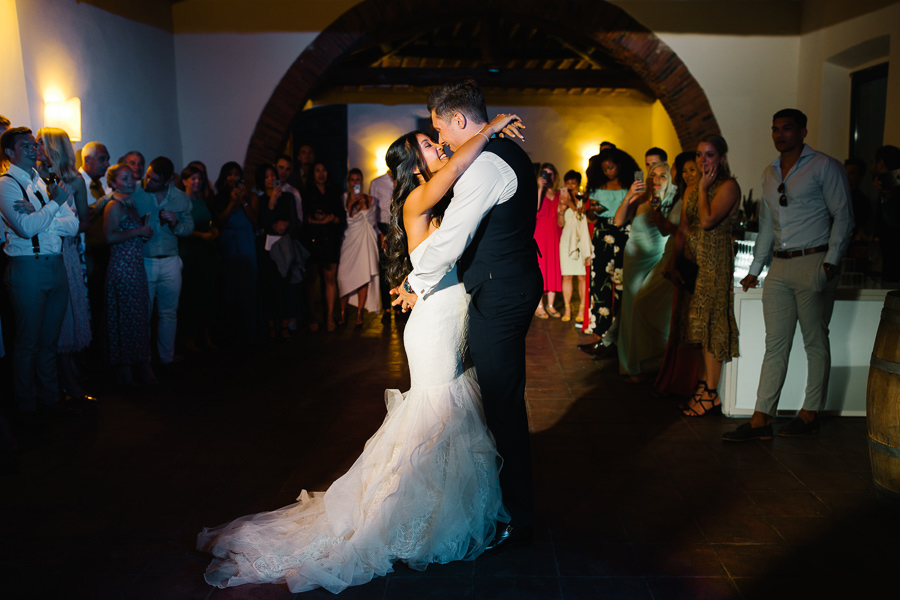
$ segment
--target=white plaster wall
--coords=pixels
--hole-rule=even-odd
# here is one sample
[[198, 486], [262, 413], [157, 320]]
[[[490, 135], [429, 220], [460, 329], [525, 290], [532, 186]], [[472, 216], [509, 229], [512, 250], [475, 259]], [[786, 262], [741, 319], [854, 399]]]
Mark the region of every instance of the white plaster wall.
[[[819, 149], [841, 159], [845, 158], [848, 151], [850, 121], [849, 108], [850, 81], [849, 76], [852, 71], [868, 66], [882, 58], [889, 61], [888, 85], [885, 121], [884, 143], [900, 145], [900, 2], [882, 9], [802, 36], [799, 51], [798, 77], [800, 102], [807, 107], [810, 120], [810, 145], [819, 144]], [[827, 61], [834, 56], [886, 34], [890, 38], [888, 55], [880, 57], [859, 53], [858, 64], [834, 65]]]
[[264, 33], [260, 34], [178, 34], [174, 36], [175, 58], [175, 75], [185, 162], [200, 160], [206, 164], [213, 180], [224, 162], [233, 160], [243, 163], [251, 136], [264, 106], [289, 67], [317, 35], [309, 33]]
[[22, 56], [17, 13], [15, 0], [0, 0], [0, 38], [4, 43], [4, 51], [0, 53], [0, 73], [3, 79], [3, 84], [0, 88], [0, 114], [10, 119], [13, 126], [24, 124], [31, 124], [31, 113], [25, 86], [25, 74]]
[[705, 92], [723, 135], [729, 145], [729, 162], [745, 196], [754, 188], [754, 196], [758, 198], [760, 176], [764, 168], [776, 158], [777, 154], [772, 144], [770, 132], [772, 114], [783, 107], [807, 108], [798, 104], [798, 68], [800, 40], [797, 36], [729, 36], [673, 34], [657, 33], [659, 37], [671, 47], [688, 68]]
[[173, 72], [175, 67], [172, 35], [159, 29], [137, 23], [74, 0], [17, 0], [17, 7], [27, 106], [15, 108], [19, 113], [30, 114], [31, 122], [26, 124], [34, 129], [42, 126], [44, 95], [55, 89], [65, 98], [76, 96], [81, 97], [82, 115], [82, 141], [76, 147], [93, 140], [105, 142], [114, 160], [131, 149], [140, 149], [149, 159], [162, 154], [170, 156], [177, 165], [181, 162], [181, 144]]

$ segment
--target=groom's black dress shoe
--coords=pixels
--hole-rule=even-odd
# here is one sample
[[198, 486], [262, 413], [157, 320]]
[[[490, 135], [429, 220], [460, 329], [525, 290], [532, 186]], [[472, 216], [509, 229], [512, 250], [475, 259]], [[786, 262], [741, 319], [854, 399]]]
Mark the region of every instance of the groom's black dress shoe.
[[595, 360], [601, 360], [617, 356], [617, 348], [615, 344], [613, 344], [606, 346], [600, 341], [587, 344], [578, 345], [579, 349], [587, 354], [592, 356]]
[[578, 345], [578, 349], [590, 355], [595, 355], [603, 349], [603, 343], [598, 341], [593, 343], [583, 344]]
[[508, 524], [500, 523], [498, 530], [492, 541], [485, 549], [486, 551], [498, 549], [500, 547], [507, 548], [530, 543], [533, 536], [533, 528], [529, 527], [519, 527]]

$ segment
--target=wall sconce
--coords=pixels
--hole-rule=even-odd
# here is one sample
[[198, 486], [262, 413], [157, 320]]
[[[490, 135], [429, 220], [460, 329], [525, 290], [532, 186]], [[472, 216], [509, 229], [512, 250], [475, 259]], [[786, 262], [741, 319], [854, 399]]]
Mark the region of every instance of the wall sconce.
[[45, 101], [44, 116], [44, 126], [51, 127], [56, 127], [65, 130], [68, 134], [71, 141], [74, 142], [80, 141], [82, 137], [81, 126], [81, 109], [80, 98], [74, 97], [67, 100], [57, 101]]

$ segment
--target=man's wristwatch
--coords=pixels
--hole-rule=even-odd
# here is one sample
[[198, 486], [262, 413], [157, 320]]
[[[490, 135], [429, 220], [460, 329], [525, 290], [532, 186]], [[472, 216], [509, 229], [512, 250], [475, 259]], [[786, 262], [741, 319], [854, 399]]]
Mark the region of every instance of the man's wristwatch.
[[823, 263], [823, 267], [825, 271], [827, 278], [831, 279], [831, 278], [837, 274], [838, 266], [828, 263]]
[[411, 294], [415, 294], [414, 290], [411, 287], [407, 279], [406, 278], [403, 282], [403, 288], [406, 292]]

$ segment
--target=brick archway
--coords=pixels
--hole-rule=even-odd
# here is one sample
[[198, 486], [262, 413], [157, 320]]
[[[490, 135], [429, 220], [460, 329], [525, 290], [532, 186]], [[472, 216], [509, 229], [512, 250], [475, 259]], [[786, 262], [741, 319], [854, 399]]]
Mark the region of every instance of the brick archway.
[[448, 19], [450, 14], [478, 15], [488, 6], [492, 11], [511, 15], [568, 36], [575, 35], [592, 42], [606, 54], [641, 77], [666, 109], [683, 148], [693, 147], [703, 137], [719, 133], [719, 127], [703, 90], [672, 49], [620, 8], [605, 2], [589, 2], [570, 0], [549, 3], [544, 0], [454, 0], [451, 7], [443, 0], [365, 0], [339, 17], [304, 50], [287, 71], [264, 108], [251, 137], [245, 160], [245, 172], [252, 172], [257, 164], [274, 161], [287, 136], [294, 117], [316, 90], [317, 82], [354, 50], [377, 41], [381, 31], [390, 31], [392, 38], [405, 31], [416, 32], [436, 20]]

